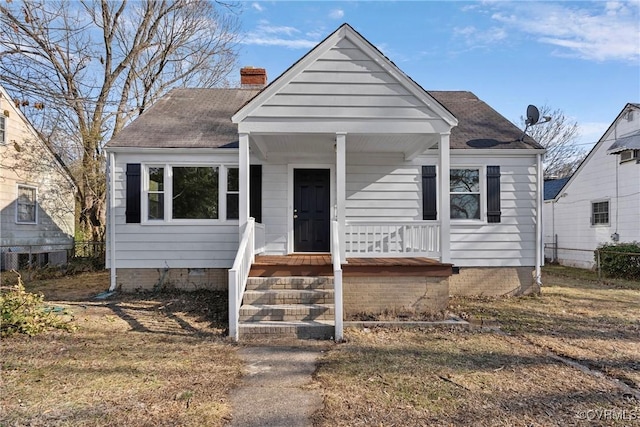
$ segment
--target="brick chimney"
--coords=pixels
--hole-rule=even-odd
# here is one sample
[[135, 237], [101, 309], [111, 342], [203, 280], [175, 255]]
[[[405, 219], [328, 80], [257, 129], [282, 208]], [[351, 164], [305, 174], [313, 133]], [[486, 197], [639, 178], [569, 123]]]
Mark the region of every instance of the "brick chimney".
[[249, 89], [259, 89], [265, 87], [267, 84], [267, 76], [265, 68], [255, 68], [250, 66], [248, 67], [244, 67], [240, 70], [241, 82], [241, 87]]

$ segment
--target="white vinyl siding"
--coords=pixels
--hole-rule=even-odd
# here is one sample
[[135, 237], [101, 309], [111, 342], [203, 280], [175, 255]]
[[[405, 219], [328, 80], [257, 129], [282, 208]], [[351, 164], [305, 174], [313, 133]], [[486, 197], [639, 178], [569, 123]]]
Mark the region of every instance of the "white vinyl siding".
[[389, 133], [406, 132], [433, 132], [448, 131], [450, 127], [424, 100], [420, 99], [402, 83], [400, 76], [394, 76], [385, 64], [371, 57], [353, 42], [345, 37], [302, 70], [272, 96], [261, 103], [243, 122], [243, 128], [251, 132], [260, 129], [267, 132], [279, 132], [285, 129], [294, 132], [310, 132], [335, 131], [337, 125], [344, 132], [385, 132]]
[[[477, 150], [472, 154], [466, 154], [460, 150], [452, 151], [451, 168], [466, 167], [472, 163], [483, 169], [491, 165], [499, 165], [501, 174], [500, 183], [501, 223], [487, 223], [485, 217], [480, 221], [470, 222], [451, 221], [451, 259], [454, 265], [462, 267], [514, 267], [535, 265], [536, 226], [535, 222], [536, 208], [536, 155], [520, 156], [492, 156], [484, 155]], [[487, 177], [481, 174], [481, 185]], [[481, 205], [486, 203], [486, 198], [482, 197]]]
[[263, 171], [262, 186], [263, 190], [262, 199], [262, 222], [265, 226], [265, 240], [266, 244], [265, 253], [270, 254], [287, 254], [288, 216], [289, 212], [288, 205], [288, 201], [287, 184], [288, 180], [287, 169], [287, 164], [283, 162], [281, 163], [268, 163], [263, 165]]
[[393, 155], [364, 155], [360, 153], [347, 153], [346, 181], [346, 219], [376, 221], [382, 220], [409, 221], [422, 219], [421, 172], [421, 165], [411, 162], [405, 162], [401, 154]]
[[[501, 223], [487, 223], [485, 217], [480, 221], [464, 221], [451, 224], [451, 250], [452, 262], [458, 266], [533, 266], [535, 262], [536, 155], [517, 156], [484, 156], [475, 153], [471, 155], [452, 155], [452, 168], [474, 164], [483, 171], [487, 165], [501, 165]], [[437, 154], [421, 156], [413, 161], [404, 161], [402, 154], [367, 154], [347, 152], [346, 221], [422, 221], [422, 201], [421, 166], [437, 164]], [[287, 173], [288, 163], [294, 161], [271, 159], [263, 165], [263, 222], [265, 226], [266, 254], [287, 254], [288, 224]], [[298, 155], [294, 163], [305, 163]], [[486, 180], [486, 175], [482, 172], [480, 180]], [[312, 164], [314, 158], [309, 158], [308, 162]], [[483, 197], [481, 203], [487, 203]]]
[[[126, 163], [140, 163], [146, 165], [166, 165], [169, 158], [174, 165], [189, 166], [197, 166], [208, 165], [213, 167], [237, 164], [237, 153], [212, 154], [208, 156], [200, 154], [181, 154], [168, 152], [164, 154], [160, 153], [148, 154], [116, 154], [115, 179], [115, 243], [117, 268], [230, 268], [236, 255], [239, 239], [238, 220], [195, 220], [161, 221], [138, 224], [127, 224], [125, 220], [126, 198]], [[111, 266], [111, 256], [109, 243], [107, 253], [107, 266]]]

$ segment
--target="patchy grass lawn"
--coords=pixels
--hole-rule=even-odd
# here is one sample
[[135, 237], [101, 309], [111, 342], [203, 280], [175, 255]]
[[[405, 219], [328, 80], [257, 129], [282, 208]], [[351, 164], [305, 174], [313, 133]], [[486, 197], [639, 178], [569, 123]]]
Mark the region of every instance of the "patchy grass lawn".
[[226, 396], [242, 375], [242, 363], [225, 337], [227, 295], [211, 292], [120, 295], [101, 301], [92, 298], [108, 288], [108, 272], [82, 274], [63, 279], [25, 283], [26, 290], [41, 292], [52, 306], [70, 308], [80, 329], [74, 333], [50, 332], [34, 337], [16, 336], [3, 340], [0, 356], [2, 375], [0, 398], [0, 425], [35, 426], [100, 426], [123, 425], [148, 426], [221, 426], [231, 413]]
[[[324, 389], [325, 409], [314, 416], [318, 426], [401, 425], [450, 426], [632, 425], [640, 420], [640, 402], [626, 389], [617, 385], [615, 380], [620, 380], [638, 392], [640, 376], [640, 286], [636, 283], [615, 282], [599, 283], [596, 277], [575, 277], [573, 271], [545, 269], [544, 285], [541, 296], [501, 299], [452, 299], [451, 310], [466, 314], [478, 327], [471, 330], [397, 329], [347, 330], [347, 343], [336, 347], [323, 358], [316, 373], [316, 379]], [[601, 372], [599, 376], [563, 363], [557, 356]]]

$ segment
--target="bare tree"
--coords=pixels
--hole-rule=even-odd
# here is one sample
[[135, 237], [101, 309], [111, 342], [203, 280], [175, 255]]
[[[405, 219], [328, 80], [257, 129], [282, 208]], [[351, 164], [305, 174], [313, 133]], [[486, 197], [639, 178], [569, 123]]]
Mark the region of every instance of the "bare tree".
[[182, 86], [212, 87], [224, 83], [237, 58], [238, 17], [235, 5], [204, 0], [163, 0], [138, 2], [95, 0], [73, 1], [26, 0], [22, 2], [8, 2], [0, 5], [0, 82], [15, 98], [36, 100], [45, 106], [40, 118], [40, 130], [52, 148], [65, 151], [64, 157], [76, 162], [74, 169], [79, 187], [77, 199], [80, 209], [79, 226], [94, 239], [102, 239], [104, 235], [105, 213], [105, 161], [102, 148], [107, 140], [115, 136], [127, 123], [173, 87]]
[[[577, 144], [577, 139], [579, 135], [579, 128], [576, 121], [567, 117], [561, 109], [553, 109], [546, 104], [539, 108], [540, 113], [540, 117], [548, 116], [552, 119], [547, 122], [541, 122], [528, 128], [527, 134], [533, 138], [547, 150], [543, 160], [544, 178], [559, 178], [571, 175], [576, 169], [584, 158], [586, 154], [585, 150]], [[521, 123], [524, 128], [526, 118], [521, 117]]]

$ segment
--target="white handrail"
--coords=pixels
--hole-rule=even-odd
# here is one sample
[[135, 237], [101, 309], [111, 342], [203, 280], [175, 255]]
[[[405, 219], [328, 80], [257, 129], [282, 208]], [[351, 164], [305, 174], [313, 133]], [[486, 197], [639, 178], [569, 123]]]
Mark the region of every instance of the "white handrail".
[[250, 217], [245, 226], [233, 266], [228, 274], [229, 288], [229, 336], [237, 342], [239, 338], [239, 310], [243, 297], [250, 269], [254, 260], [255, 250], [255, 222], [254, 218]]
[[343, 300], [342, 277], [342, 273], [340, 253], [339, 228], [339, 224], [338, 221], [332, 221], [331, 253], [333, 265], [334, 279], [334, 302], [335, 324], [335, 341], [339, 342], [343, 340]]

